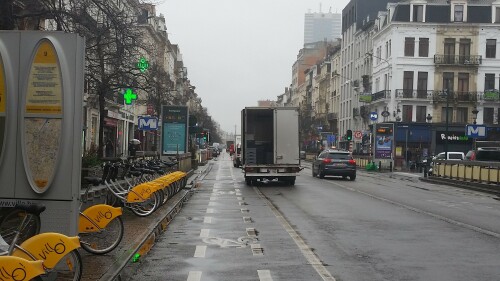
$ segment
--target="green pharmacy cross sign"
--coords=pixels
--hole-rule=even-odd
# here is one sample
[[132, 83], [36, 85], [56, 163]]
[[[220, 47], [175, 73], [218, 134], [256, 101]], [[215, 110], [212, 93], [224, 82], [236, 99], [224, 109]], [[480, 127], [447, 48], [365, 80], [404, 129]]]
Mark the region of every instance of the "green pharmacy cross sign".
[[149, 62], [144, 58], [142, 56], [137, 64], [137, 68], [138, 67], [140, 71], [144, 73], [149, 67]]
[[132, 100], [136, 100], [137, 99], [137, 95], [129, 88], [127, 88], [124, 93], [124, 96], [125, 104], [129, 105], [132, 104]]

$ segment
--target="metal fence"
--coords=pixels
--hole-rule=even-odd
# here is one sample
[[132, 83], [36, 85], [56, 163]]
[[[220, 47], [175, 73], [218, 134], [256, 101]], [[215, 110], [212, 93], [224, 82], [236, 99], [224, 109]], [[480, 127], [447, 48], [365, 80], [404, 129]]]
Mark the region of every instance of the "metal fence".
[[436, 177], [457, 180], [475, 182], [500, 185], [500, 163], [476, 161], [464, 161], [442, 160], [435, 160], [432, 165], [433, 171], [431, 176]]

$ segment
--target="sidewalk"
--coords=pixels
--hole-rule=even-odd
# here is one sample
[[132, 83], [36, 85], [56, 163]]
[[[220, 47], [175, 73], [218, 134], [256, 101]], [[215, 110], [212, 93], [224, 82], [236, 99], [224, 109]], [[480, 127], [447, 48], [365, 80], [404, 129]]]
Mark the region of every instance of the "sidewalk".
[[88, 253], [82, 249], [79, 250], [83, 261], [83, 270], [82, 281], [109, 280], [119, 280], [119, 275], [121, 271], [127, 264], [131, 262], [134, 255], [138, 252], [142, 255], [146, 254], [153, 245], [156, 237], [162, 233], [173, 218], [180, 210], [185, 202], [189, 199], [196, 187], [198, 178], [205, 172], [207, 166], [202, 167], [198, 167], [198, 170], [190, 172], [186, 187], [182, 189], [151, 215], [147, 217], [138, 217], [124, 207], [122, 217], [124, 225], [124, 236], [119, 246], [110, 253], [101, 256]]

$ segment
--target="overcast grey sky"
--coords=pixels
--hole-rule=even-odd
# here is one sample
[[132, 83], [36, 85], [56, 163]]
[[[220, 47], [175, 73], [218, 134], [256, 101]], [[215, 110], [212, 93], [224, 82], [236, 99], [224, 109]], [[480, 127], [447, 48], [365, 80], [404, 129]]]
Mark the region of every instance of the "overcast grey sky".
[[227, 132], [235, 132], [235, 124], [239, 133], [240, 127], [240, 110], [247, 106], [256, 106], [258, 100], [275, 100], [291, 82], [291, 69], [299, 50], [303, 47], [304, 14], [308, 12], [319, 12], [320, 8], [324, 12], [328, 12], [331, 6], [333, 12], [341, 13], [349, 0], [190, 0], [164, 0], [157, 8], [157, 13], [165, 15], [168, 35], [171, 42], [179, 45], [191, 84], [196, 86], [196, 92], [202, 99], [202, 105], [207, 108], [210, 115]]

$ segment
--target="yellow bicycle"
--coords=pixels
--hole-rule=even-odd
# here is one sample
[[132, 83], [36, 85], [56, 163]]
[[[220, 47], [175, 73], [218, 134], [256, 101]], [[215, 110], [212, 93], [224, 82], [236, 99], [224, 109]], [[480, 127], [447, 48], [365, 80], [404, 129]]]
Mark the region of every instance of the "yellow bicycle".
[[[28, 261], [42, 261], [44, 273], [38, 276], [43, 280], [65, 280], [80, 281], [82, 274], [82, 260], [78, 250], [80, 243], [78, 236], [71, 237], [58, 233], [51, 232], [38, 234], [40, 230], [40, 214], [45, 210], [45, 206], [37, 204], [27, 205], [19, 205], [14, 206], [13, 210], [3, 217], [0, 223], [0, 234], [4, 246], [7, 245], [7, 249], [1, 248], [0, 256], [7, 257], [9, 264], [14, 263], [14, 265], [6, 269], [8, 275], [12, 276], [12, 273], [23, 273], [15, 267], [15, 260], [8, 258], [11, 256], [17, 257]], [[27, 277], [20, 279], [22, 275], [16, 275], [15, 279], [10, 280], [30, 280], [26, 278], [37, 276], [36, 263], [26, 263], [25, 271]]]

